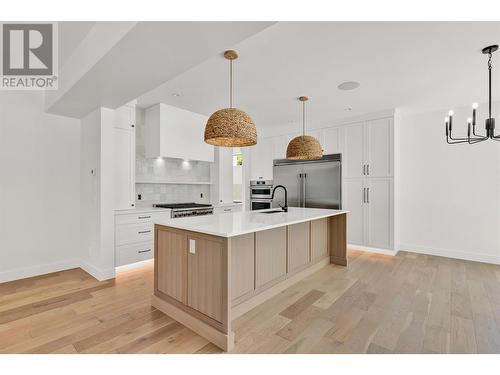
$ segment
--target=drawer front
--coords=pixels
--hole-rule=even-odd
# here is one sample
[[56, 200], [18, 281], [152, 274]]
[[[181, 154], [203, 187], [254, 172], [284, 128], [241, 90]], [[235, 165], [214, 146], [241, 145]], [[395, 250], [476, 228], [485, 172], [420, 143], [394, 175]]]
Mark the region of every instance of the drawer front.
[[145, 260], [152, 259], [154, 255], [153, 241], [141, 243], [136, 244], [120, 246], [116, 247], [116, 266], [120, 266], [129, 264], [134, 263]]
[[151, 222], [153, 217], [153, 213], [144, 213], [140, 214], [136, 214], [116, 215], [115, 218], [115, 223], [116, 225], [127, 224], [134, 224], [147, 222]]
[[155, 212], [150, 212], [133, 214], [115, 215], [115, 225], [128, 224], [135, 224], [147, 222], [151, 222], [155, 220], [162, 220], [171, 218], [171, 213], [170, 209], [165, 211]]
[[145, 223], [133, 224], [125, 224], [116, 226], [115, 235], [116, 246], [119, 246], [137, 242], [152, 241], [153, 239], [153, 222], [143, 222]]

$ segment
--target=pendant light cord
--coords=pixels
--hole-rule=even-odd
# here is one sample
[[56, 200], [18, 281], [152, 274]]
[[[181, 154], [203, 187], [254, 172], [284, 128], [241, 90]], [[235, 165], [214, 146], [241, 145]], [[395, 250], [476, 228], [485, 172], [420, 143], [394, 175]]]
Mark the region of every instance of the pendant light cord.
[[303, 112], [302, 110], [303, 114], [302, 118], [303, 122], [302, 120], [303, 124], [303, 137], [305, 134], [305, 101], [302, 102], [303, 106]]
[[492, 66], [492, 53], [490, 50], [488, 62], [489, 86], [489, 116], [490, 120], [492, 118], [491, 113], [492, 102], [491, 93], [491, 84]]
[[233, 60], [230, 60], [230, 108], [233, 108]]

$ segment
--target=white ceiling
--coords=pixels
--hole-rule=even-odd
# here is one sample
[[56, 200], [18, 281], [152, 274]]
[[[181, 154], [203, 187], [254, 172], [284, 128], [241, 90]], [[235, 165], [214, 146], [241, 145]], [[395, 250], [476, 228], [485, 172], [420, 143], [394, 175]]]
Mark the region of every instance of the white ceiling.
[[[80, 118], [100, 106], [115, 108], [128, 102], [214, 56], [221, 50], [254, 35], [274, 23], [271, 22], [101, 22], [97, 22], [88, 29], [78, 23], [62, 24], [60, 32], [62, 60], [67, 62], [59, 75], [59, 91], [50, 93], [47, 108], [51, 113]], [[114, 41], [118, 32], [120, 39]], [[68, 59], [71, 55], [80, 57]], [[85, 38], [85, 43], [80, 42]]]
[[[479, 52], [483, 46], [500, 43], [500, 22], [279, 22], [235, 44], [226, 47], [238, 49], [240, 57], [235, 63], [235, 106], [248, 112], [253, 118], [259, 128], [300, 126], [300, 106], [296, 100], [299, 95], [308, 95], [308, 123], [313, 127], [320, 127], [334, 120], [394, 108], [423, 110], [470, 104], [475, 101], [482, 102], [487, 100], [487, 58]], [[209, 115], [217, 109], [228, 106], [228, 64], [220, 54], [180, 74], [153, 90], [139, 97], [139, 106], [146, 107], [161, 102]], [[500, 99], [500, 52], [497, 52], [494, 74], [494, 98]], [[354, 91], [339, 91], [336, 86], [345, 81], [359, 81], [362, 85]], [[181, 93], [175, 98], [171, 93]]]

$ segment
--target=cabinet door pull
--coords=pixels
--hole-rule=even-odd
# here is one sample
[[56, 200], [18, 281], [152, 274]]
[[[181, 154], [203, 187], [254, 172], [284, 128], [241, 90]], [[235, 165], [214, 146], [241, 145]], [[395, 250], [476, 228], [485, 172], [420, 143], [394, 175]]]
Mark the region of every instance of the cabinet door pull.
[[138, 219], [144, 219], [151, 218], [151, 216], [139, 216]]
[[230, 207], [229, 209], [224, 209], [225, 212], [230, 212], [231, 211]]
[[369, 198], [369, 188], [367, 188], [367, 203], [370, 203]]
[[367, 174], [366, 173], [366, 167], [365, 169], [366, 165], [364, 163], [363, 165], [363, 175]]
[[151, 250], [152, 249], [149, 249], [145, 250], [139, 250], [138, 252], [139, 254], [144, 253], [150, 252]]
[[367, 164], [367, 175], [369, 175], [369, 164]]
[[145, 231], [139, 231], [138, 234], [143, 234], [152, 232], [150, 231], [152, 230], [147, 230]]
[[363, 203], [366, 203], [366, 188], [363, 188]]

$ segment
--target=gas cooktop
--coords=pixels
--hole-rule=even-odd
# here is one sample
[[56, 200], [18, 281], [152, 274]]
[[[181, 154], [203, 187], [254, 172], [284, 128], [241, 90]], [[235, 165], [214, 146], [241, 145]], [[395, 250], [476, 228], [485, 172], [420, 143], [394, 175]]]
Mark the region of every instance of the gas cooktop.
[[213, 214], [213, 206], [210, 204], [201, 204], [191, 202], [193, 203], [183, 203], [161, 204], [154, 204], [155, 207], [171, 209], [171, 217], [174, 218], [190, 216], [208, 215]]
[[182, 209], [197, 208], [201, 208], [212, 207], [212, 205], [210, 204], [202, 204], [196, 203], [192, 202], [194, 203], [183, 203], [159, 204], [155, 204], [154, 207], [162, 208], [175, 209]]

